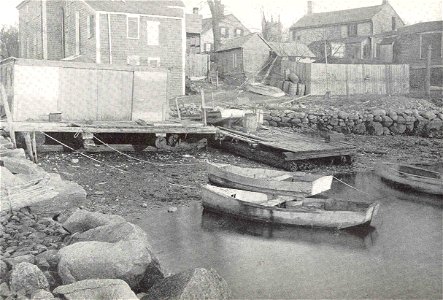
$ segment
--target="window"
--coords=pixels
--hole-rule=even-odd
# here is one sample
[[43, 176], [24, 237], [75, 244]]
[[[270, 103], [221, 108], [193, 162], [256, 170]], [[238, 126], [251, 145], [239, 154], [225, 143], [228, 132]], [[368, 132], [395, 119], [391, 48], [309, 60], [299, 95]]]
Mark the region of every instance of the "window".
[[127, 38], [130, 39], [139, 39], [139, 16], [129, 16], [128, 14], [127, 19]]
[[396, 30], [396, 17], [392, 17], [392, 29], [393, 31]]
[[160, 67], [160, 58], [158, 57], [148, 57], [148, 65], [153, 68], [157, 68]]
[[225, 38], [229, 38], [229, 32], [228, 28], [224, 27], [220, 27], [220, 29], [221, 37]]
[[243, 30], [238, 28], [236, 30], [235, 28], [234, 36], [236, 37], [243, 36]]
[[370, 43], [368, 43], [363, 45], [363, 57], [361, 58], [366, 59], [370, 59], [371, 55], [371, 47]]
[[331, 45], [331, 56], [339, 58], [343, 58], [344, 56], [344, 48], [345, 48], [343, 44], [341, 43], [336, 43], [332, 42]]
[[211, 52], [212, 48], [212, 44], [210, 43], [205, 43], [204, 46], [204, 51], [207, 52]]
[[155, 21], [147, 21], [147, 44], [156, 46], [159, 45], [159, 22]]
[[353, 36], [357, 36], [357, 24], [349, 24], [348, 27], [348, 36], [352, 37]]
[[428, 57], [427, 56], [428, 47], [431, 46], [432, 51], [431, 53], [431, 57], [432, 59], [436, 59], [441, 58], [442, 40], [442, 33], [440, 32], [436, 32], [432, 33], [424, 33], [420, 35], [420, 58], [424, 59]]
[[87, 19], [87, 32], [88, 38], [90, 38], [94, 37], [95, 31], [95, 16], [93, 15], [89, 15]]

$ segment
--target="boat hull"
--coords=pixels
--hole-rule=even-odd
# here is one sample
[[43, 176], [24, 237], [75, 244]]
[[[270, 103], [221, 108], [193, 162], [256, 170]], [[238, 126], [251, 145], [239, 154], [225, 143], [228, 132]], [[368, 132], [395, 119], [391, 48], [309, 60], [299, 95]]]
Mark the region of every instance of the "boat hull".
[[248, 172], [252, 174], [259, 171], [269, 172], [277, 177], [282, 176], [294, 177], [294, 173], [283, 171], [278, 171], [253, 168], [243, 168], [219, 164], [208, 163], [208, 179], [213, 184], [225, 187], [265, 193], [270, 194], [294, 196], [306, 196], [315, 195], [330, 189], [332, 182], [332, 176], [316, 176], [310, 175], [308, 179], [302, 179], [298, 180], [296, 175], [293, 182], [287, 181], [278, 181], [268, 177], [254, 178], [239, 173], [240, 171], [244, 173]]
[[[382, 165], [378, 165], [376, 169], [376, 174], [380, 176], [384, 180], [394, 184], [402, 188], [406, 188], [423, 193], [437, 195], [443, 195], [443, 183], [442, 179], [426, 177], [407, 173], [400, 170], [400, 165], [392, 164], [384, 164]], [[427, 171], [420, 168], [415, 168], [416, 170], [425, 172]], [[408, 166], [406, 167], [413, 168], [412, 166]], [[434, 173], [433, 171], [428, 173]]]
[[202, 188], [202, 204], [204, 208], [210, 211], [226, 214], [253, 221], [296, 226], [304, 226], [342, 229], [359, 226], [368, 226], [371, 222], [378, 209], [378, 204], [372, 204], [362, 211], [338, 211], [340, 210], [331, 211], [319, 209], [314, 209], [307, 211], [302, 211], [273, 207], [267, 207], [244, 201], [218, 193], [214, 188], [206, 186]]

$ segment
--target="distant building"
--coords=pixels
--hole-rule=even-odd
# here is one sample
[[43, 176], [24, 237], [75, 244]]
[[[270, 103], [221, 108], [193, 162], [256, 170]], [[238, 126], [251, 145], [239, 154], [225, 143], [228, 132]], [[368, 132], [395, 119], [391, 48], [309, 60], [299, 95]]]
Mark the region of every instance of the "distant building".
[[147, 65], [154, 67], [166, 68], [170, 71], [168, 88], [169, 97], [184, 94], [185, 88], [185, 62], [186, 40], [184, 5], [181, 0], [124, 1], [102, 0], [84, 0], [80, 1], [68, 0], [38, 0], [34, 1], [24, 0], [16, 7], [19, 11], [19, 33], [21, 57], [26, 58], [57, 60], [61, 59], [108, 64], [122, 64]]
[[271, 48], [269, 44], [265, 41], [261, 35], [257, 33], [254, 33], [226, 41], [216, 53], [218, 64], [218, 68], [219, 74], [223, 77], [229, 76], [237, 78], [240, 84], [246, 77], [255, 76], [269, 60]]
[[262, 35], [265, 40], [272, 42], [282, 42], [283, 40], [283, 27], [279, 16], [278, 21], [274, 21], [272, 15], [270, 21], [267, 20], [264, 14], [263, 13], [262, 24]]
[[291, 40], [303, 43], [310, 46], [316, 55], [324, 57], [324, 45], [326, 42], [328, 54], [337, 58], [344, 58], [353, 61], [372, 59], [375, 54], [372, 36], [385, 32], [394, 31], [404, 26], [404, 22], [387, 0], [383, 0], [381, 5], [329, 12], [313, 13], [312, 8], [312, 1], [308, 1], [308, 9], [307, 14], [290, 27]]
[[201, 52], [201, 44], [202, 22], [202, 15], [199, 14], [198, 8], [193, 8], [193, 14], [186, 14], [186, 54], [196, 54]]
[[[227, 14], [229, 15], [224, 15], [220, 22], [221, 43], [224, 44], [228, 40], [239, 37], [247, 35], [251, 33], [241, 22], [241, 21], [232, 14]], [[203, 27], [201, 37], [202, 52], [210, 52], [214, 50], [214, 40], [213, 31], [212, 18], [204, 18], [203, 21]]]
[[397, 30], [394, 36], [392, 33], [384, 37], [378, 37], [376, 40], [376, 60], [382, 62], [389, 62], [405, 64], [409, 64], [410, 68], [411, 87], [422, 87], [424, 83], [428, 47], [431, 46], [431, 85], [443, 86], [443, 21], [435, 21], [430, 22], [419, 23], [404, 27]]

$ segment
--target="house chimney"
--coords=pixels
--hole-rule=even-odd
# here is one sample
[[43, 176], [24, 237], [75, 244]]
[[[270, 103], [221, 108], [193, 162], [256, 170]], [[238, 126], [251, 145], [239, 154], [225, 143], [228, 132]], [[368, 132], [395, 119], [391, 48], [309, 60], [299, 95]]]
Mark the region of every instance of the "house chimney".
[[312, 6], [313, 8], [313, 4], [312, 1], [307, 1], [307, 15], [309, 15], [313, 13]]
[[194, 7], [193, 10], [193, 14], [196, 14], [196, 16], [199, 12], [199, 8], [198, 7]]
[[383, 0], [382, 3], [382, 5], [384, 5], [388, 4], [388, 0]]

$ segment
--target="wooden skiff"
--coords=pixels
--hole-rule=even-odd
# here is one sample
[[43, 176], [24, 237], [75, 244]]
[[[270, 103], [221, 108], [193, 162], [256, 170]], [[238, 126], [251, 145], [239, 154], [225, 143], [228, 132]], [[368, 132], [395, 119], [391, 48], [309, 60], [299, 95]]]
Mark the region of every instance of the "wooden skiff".
[[315, 195], [330, 189], [333, 177], [331, 176], [321, 176], [297, 172], [291, 172], [267, 169], [259, 168], [245, 168], [226, 164], [208, 163], [207, 165], [208, 171], [208, 177], [210, 182], [220, 186], [259, 192], [270, 194], [287, 195], [291, 196], [298, 195], [306, 196]]
[[202, 203], [204, 208], [208, 210], [236, 216], [241, 218], [269, 223], [302, 226], [335, 228], [340, 229], [358, 226], [365, 226], [369, 225], [373, 217], [377, 212], [379, 205], [378, 203], [369, 204], [360, 202], [342, 201], [331, 199], [307, 198], [298, 199], [288, 196], [272, 196], [262, 193], [207, 185], [202, 187]]
[[417, 166], [388, 163], [378, 164], [376, 168], [376, 173], [384, 180], [395, 183], [401, 187], [405, 187], [417, 191], [430, 194], [439, 195], [443, 195], [443, 180], [440, 173], [424, 169]]

